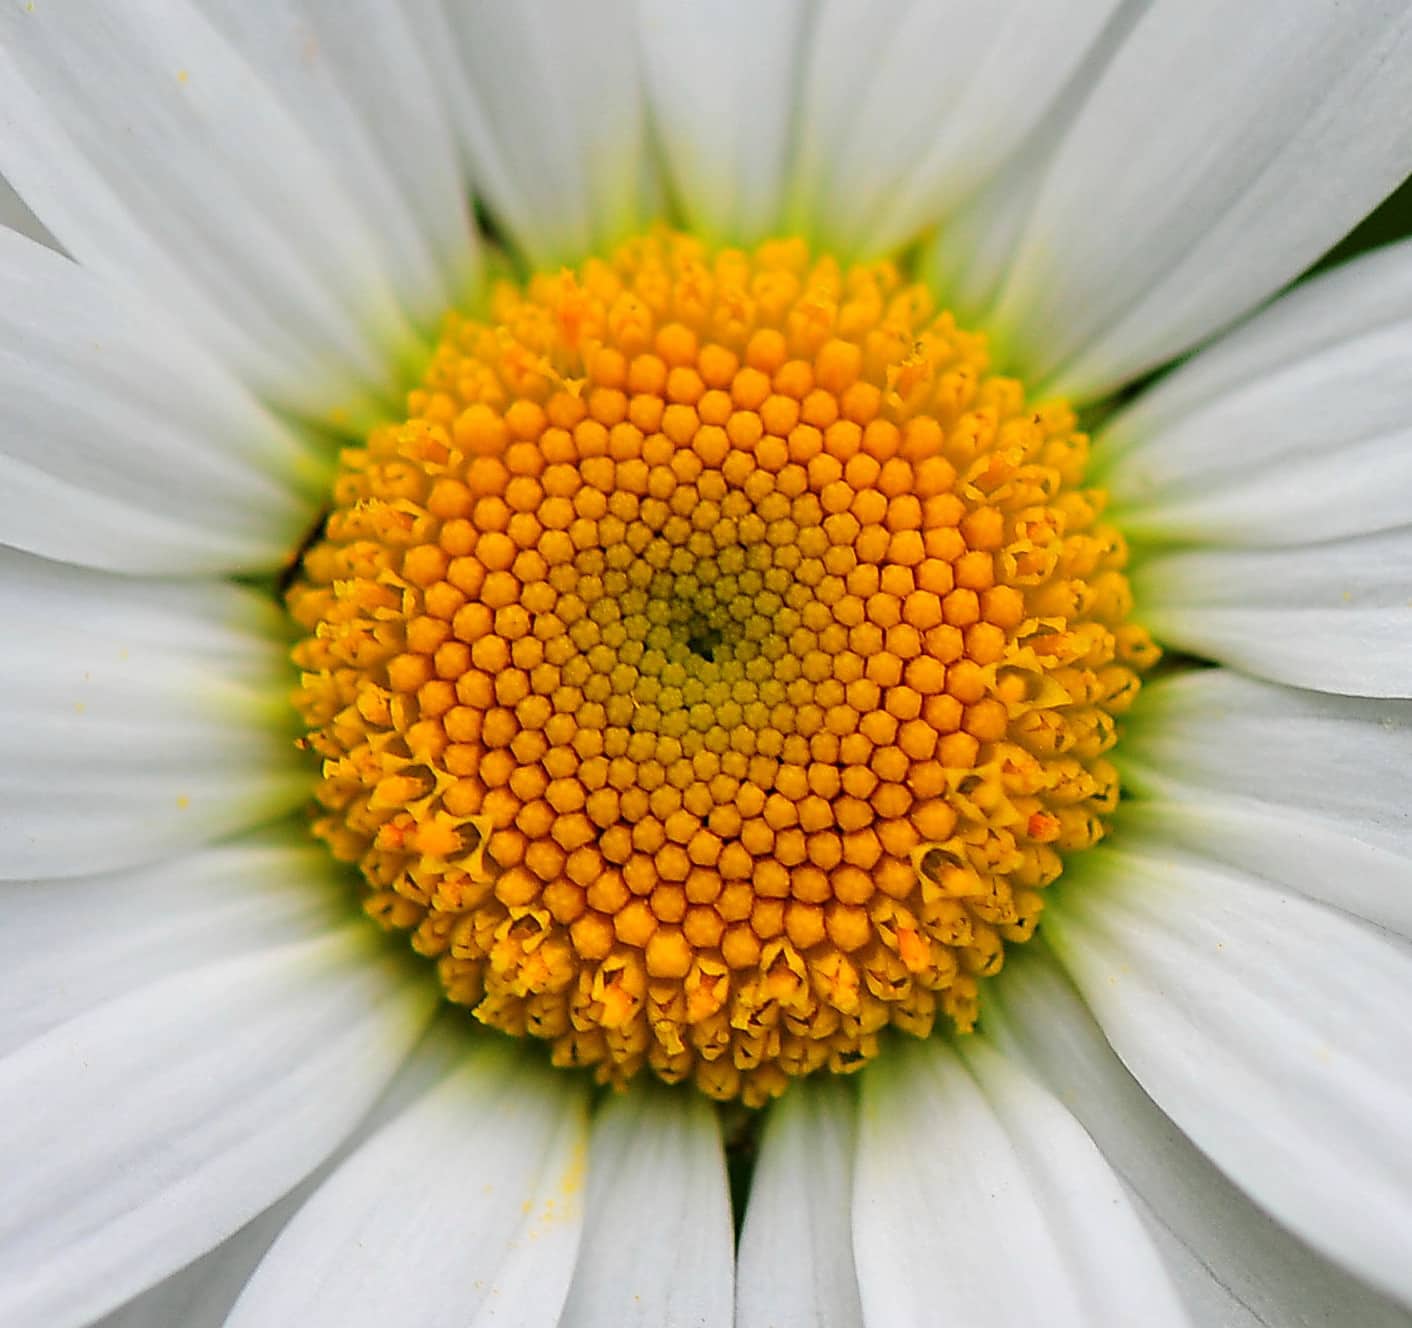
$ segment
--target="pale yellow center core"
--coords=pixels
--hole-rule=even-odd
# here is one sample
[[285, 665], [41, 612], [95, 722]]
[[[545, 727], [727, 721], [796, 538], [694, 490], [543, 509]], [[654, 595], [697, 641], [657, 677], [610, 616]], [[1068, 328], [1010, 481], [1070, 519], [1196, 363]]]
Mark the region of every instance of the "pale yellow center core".
[[489, 322], [453, 316], [408, 416], [345, 453], [324, 537], [308, 551], [288, 606], [301, 627], [299, 707], [323, 766], [315, 831], [364, 874], [366, 910], [434, 960], [448, 996], [497, 1029], [551, 1040], [554, 1059], [620, 1084], [644, 1067], [717, 1096], [761, 1103], [799, 1074], [864, 1065], [888, 1024], [924, 1036], [940, 1011], [963, 1031], [976, 1020], [978, 985], [1034, 927], [1064, 854], [1096, 842], [1119, 791], [1106, 751], [1155, 649], [1129, 613], [1122, 539], [1099, 519], [1103, 495], [1081, 487], [1088, 443], [1063, 402], [1027, 405], [1019, 382], [987, 374], [987, 348], [887, 264], [846, 269], [792, 241], [711, 254], [689, 238], [660, 231], [588, 265], [496, 291]]

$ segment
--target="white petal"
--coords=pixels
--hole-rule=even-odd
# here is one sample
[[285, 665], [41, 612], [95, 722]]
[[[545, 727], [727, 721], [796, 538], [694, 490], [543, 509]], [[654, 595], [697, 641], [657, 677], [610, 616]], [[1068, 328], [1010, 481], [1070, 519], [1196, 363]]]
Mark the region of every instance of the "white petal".
[[1040, 7], [1017, 0], [975, 5], [889, 0], [864, 6], [848, 0], [823, 5], [813, 21], [799, 110], [800, 140], [792, 205], [793, 221], [834, 250], [881, 255], [891, 252], [958, 205], [996, 173], [1046, 117], [1063, 86], [1116, 9], [1115, 0], [1055, 0]]
[[80, 1013], [168, 975], [289, 940], [316, 935], [347, 916], [353, 897], [324, 846], [314, 844], [302, 827], [282, 826], [188, 855], [96, 876], [6, 884], [4, 895], [5, 926], [0, 931], [0, 1055]]
[[280, 0], [253, 5], [240, 0], [203, 0], [202, 9], [277, 95], [358, 205], [361, 220], [375, 231], [386, 270], [399, 299], [423, 331], [435, 334], [448, 305], [472, 290], [479, 273], [478, 248], [458, 146], [428, 63], [402, 7], [377, 0]]
[[0, 767], [0, 879], [82, 874], [155, 860], [278, 816], [308, 797], [314, 775], [294, 748], [294, 719], [285, 697], [292, 681], [278, 610], [251, 592], [218, 582], [160, 582], [112, 577], [0, 550], [0, 620], [15, 627], [0, 654], [0, 722], [5, 734], [6, 761]]
[[1309, 265], [1402, 180], [1412, 162], [1412, 124], [1403, 113], [1412, 61], [1412, 14], [1371, 0], [1336, 6], [1294, 7], [1281, 0], [1250, 0], [1234, 28], [1223, 0], [1184, 0], [1148, 7], [1102, 75], [1049, 165], [995, 311], [994, 331], [1036, 390], [1090, 399], [1187, 349], [1263, 300]]
[[339, 176], [257, 73], [187, 0], [141, 0], [115, 7], [93, 0], [56, 5], [13, 1], [0, 18], [0, 170], [74, 259], [142, 288], [267, 401], [332, 424], [357, 424], [397, 392], [398, 361], [418, 351], [386, 277], [376, 236]]
[[706, 7], [673, 4], [660, 0], [639, 0], [643, 68], [655, 128], [664, 148], [672, 189], [692, 230], [723, 242], [752, 243], [779, 228], [796, 95], [805, 10], [802, 0], [790, 0], [761, 7], [750, 0], [729, 0]]
[[1022, 1328], [1041, 1323], [1058, 1328], [1108, 1324], [1181, 1325], [1186, 1323], [1140, 1220], [1099, 1152], [1057, 1098], [978, 1037], [961, 1042], [965, 1059], [944, 1041], [892, 1049], [864, 1074], [855, 1188], [854, 1246], [865, 1319], [870, 1324], [950, 1323]]
[[851, 1223], [853, 1157], [856, 1138], [856, 1099], [853, 1084], [837, 1078], [817, 1078], [794, 1085], [770, 1108], [753, 1176], [740, 1240], [736, 1297], [737, 1328], [861, 1328], [863, 1321], [852, 1248]]
[[1141, 795], [1123, 808], [1123, 827], [1148, 829], [1198, 850], [1202, 856], [1229, 863], [1412, 938], [1412, 703], [1338, 697], [1278, 687], [1223, 670], [1204, 670], [1150, 684], [1127, 722], [1118, 754], [1126, 790]]
[[1357, 696], [1412, 696], [1412, 528], [1406, 527], [1359, 537], [1272, 550], [1212, 548], [1147, 555], [1135, 563], [1131, 580], [1140, 619], [1162, 642], [1278, 682]]
[[389, 952], [366, 920], [354, 919], [337, 932], [175, 974], [59, 1027], [0, 1061], [0, 1099], [10, 1104], [0, 1147], [0, 1170], [7, 1179], [7, 1203], [0, 1212], [0, 1316], [55, 1326], [77, 1324], [109, 1309], [214, 1245], [287, 1190], [332, 1150], [370, 1105], [419, 1034], [434, 1007], [435, 987]]
[[983, 326], [1007, 277], [1013, 256], [1045, 177], [1047, 165], [1084, 104], [1095, 82], [1122, 44], [1140, 13], [1131, 6], [1119, 6], [1069, 75], [1068, 80], [1040, 122], [1000, 169], [956, 210], [948, 210], [931, 242], [919, 251], [921, 274], [945, 305], [969, 326]]
[[596, 4], [503, 5], [496, 0], [460, 0], [446, 8], [446, 28], [437, 26], [429, 5], [414, 9], [424, 49], [445, 48], [444, 78], [476, 191], [535, 266], [576, 261], [614, 242], [639, 225], [647, 146], [634, 0], [609, 0]]
[[231, 1328], [295, 1322], [306, 1325], [380, 1325], [409, 1321], [430, 1328], [456, 1328], [485, 1323], [532, 1326], [556, 1322], [567, 1290], [580, 1233], [587, 1132], [586, 1091], [581, 1083], [527, 1059], [521, 1048], [487, 1037], [465, 1055], [463, 1067], [403, 1112], [354, 1153], [300, 1211], [263, 1261], [228, 1321]]
[[289, 556], [313, 521], [326, 465], [214, 361], [134, 294], [36, 243], [0, 230], [0, 282], [7, 295], [0, 307], [0, 540], [31, 552], [117, 571], [184, 574], [274, 568]]
[[481, 1030], [471, 1028], [465, 1010], [444, 1008], [409, 1054], [386, 1089], [338, 1148], [287, 1194], [197, 1260], [184, 1267], [101, 1321], [101, 1328], [221, 1328], [254, 1271], [289, 1222], [329, 1176], [374, 1134], [463, 1062]]
[[1032, 945], [1007, 959], [1004, 975], [986, 991], [985, 1030], [1007, 1056], [1021, 1059], [1063, 1100], [1125, 1182], [1140, 1198], [1140, 1213], [1165, 1240], [1162, 1250], [1195, 1323], [1204, 1325], [1263, 1325], [1267, 1328], [1322, 1328], [1339, 1323], [1365, 1328], [1407, 1328], [1407, 1315], [1310, 1249], [1256, 1208], [1156, 1107], [1115, 1056], [1081, 1000], [1042, 945]]
[[668, 1090], [654, 1084], [643, 1084], [605, 1102], [595, 1118], [590, 1143], [585, 1225], [577, 1268], [559, 1328], [722, 1328], [732, 1322], [734, 1235], [719, 1124], [713, 1106], [695, 1090]]
[[1118, 849], [1092, 849], [1045, 918], [1046, 934], [1121, 1058], [1157, 1103], [1224, 1172], [1269, 1212], [1328, 1256], [1386, 1292], [1412, 1304], [1412, 1272], [1405, 1233], [1412, 1228], [1412, 1031], [1405, 1014], [1412, 987], [1412, 955], [1402, 945], [1341, 914], [1237, 872], [1194, 861], [1168, 845], [1128, 834]]
[[1102, 472], [1096, 477], [1115, 497], [1113, 515], [1129, 538], [1263, 546], [1299, 545], [1403, 525], [1412, 506], [1412, 244], [1405, 242], [1346, 265], [1301, 286], [1167, 376], [1104, 429], [1096, 444]]

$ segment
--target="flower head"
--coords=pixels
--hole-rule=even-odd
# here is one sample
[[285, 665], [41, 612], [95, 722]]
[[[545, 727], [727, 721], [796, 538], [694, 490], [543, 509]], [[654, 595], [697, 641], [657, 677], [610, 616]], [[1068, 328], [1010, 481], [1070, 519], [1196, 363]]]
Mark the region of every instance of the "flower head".
[[15, 1195], [0, 1223], [0, 1318], [19, 1323], [339, 1322], [1026, 1324], [1406, 1322], [1412, 1109], [1407, 818], [1412, 251], [1402, 244], [1310, 281], [1251, 315], [1407, 174], [1412, 26], [1386, 7], [1255, 5], [1247, 32], [1212, 5], [567, 7], [292, 3], [269, 11], [208, 0], [84, 7], [32, 0], [0, 15], [0, 169], [32, 211], [0, 236], [0, 599], [13, 630], [3, 660], [6, 922], [0, 1167]]
[[367, 911], [435, 959], [446, 993], [493, 1027], [552, 1040], [556, 1064], [600, 1066], [602, 1077], [623, 1083], [642, 1067], [757, 1106], [803, 1073], [860, 1068], [889, 1024], [925, 1037], [939, 1013], [964, 1032], [976, 1022], [977, 978], [1000, 970], [1004, 945], [1029, 939], [1061, 856], [1096, 842], [1117, 799], [1117, 772], [1106, 757], [1152, 644], [1128, 623], [1123, 540], [1098, 518], [1102, 494], [1080, 488], [1087, 448], [1062, 402], [1027, 407], [1019, 383], [989, 374], [984, 346], [889, 268], [843, 270], [791, 243], [711, 256], [686, 238], [661, 234], [625, 246], [613, 258], [497, 294], [492, 325], [453, 319], [403, 422], [345, 453], [332, 509], [288, 596], [301, 627], [299, 704], [323, 767], [317, 834], [363, 871]]

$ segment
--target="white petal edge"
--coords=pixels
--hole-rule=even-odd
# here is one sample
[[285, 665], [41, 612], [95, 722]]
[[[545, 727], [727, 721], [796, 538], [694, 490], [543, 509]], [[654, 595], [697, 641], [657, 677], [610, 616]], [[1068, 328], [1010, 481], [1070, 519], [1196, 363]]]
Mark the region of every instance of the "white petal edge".
[[[92, 1328], [221, 1328], [259, 1261], [312, 1190], [308, 1179], [208, 1252], [96, 1322]], [[323, 1175], [323, 1166], [313, 1173], [314, 1178]]]
[[202, 0], [202, 12], [228, 37], [312, 141], [359, 208], [360, 219], [374, 231], [390, 284], [420, 329], [435, 336], [448, 305], [475, 292], [480, 270], [479, 244], [469, 206], [469, 192], [447, 108], [403, 6], [376, 0], [271, 0], [256, 6], [237, 0]]
[[1176, 1328], [1187, 1323], [1148, 1236], [1115, 1176], [1082, 1128], [1042, 1085], [978, 1038], [953, 1046], [941, 1041], [894, 1049], [864, 1074], [854, 1201], [854, 1248], [865, 1321], [871, 1324], [950, 1323], [1022, 1328], [1041, 1323], [1057, 1328], [1129, 1323]]
[[0, 888], [6, 922], [0, 933], [0, 1056], [81, 1013], [175, 973], [324, 932], [347, 917], [352, 897], [325, 847], [314, 843], [303, 826], [290, 823], [152, 864], [87, 877], [7, 883]]
[[737, 1257], [736, 1328], [861, 1328], [863, 1317], [853, 1257], [851, 1227], [853, 1157], [856, 1141], [856, 1095], [853, 1083], [834, 1077], [818, 1077], [795, 1084], [769, 1109], [751, 1182]]
[[1259, 1205], [1330, 1258], [1386, 1293], [1412, 1306], [1412, 1271], [1405, 1234], [1412, 1229], [1412, 1032], [1404, 1015], [1412, 984], [1412, 953], [1399, 943], [1331, 909], [1228, 868], [1202, 863], [1163, 843], [1129, 834], [1119, 849], [1092, 849], [1045, 917], [1046, 936], [1111, 1043], [1135, 1078], [1192, 1141]]
[[387, 278], [376, 238], [338, 174], [253, 69], [188, 0], [138, 0], [116, 7], [94, 0], [6, 2], [0, 19], [0, 171], [75, 260], [143, 290], [265, 401], [323, 423], [359, 427], [396, 396], [400, 364], [420, 352]]
[[1138, 796], [1123, 805], [1122, 827], [1183, 843], [1202, 855], [1272, 880], [1412, 939], [1412, 702], [1339, 697], [1279, 687], [1224, 670], [1204, 670], [1151, 683], [1125, 721], [1123, 740], [1116, 752], [1126, 791]]
[[1111, 491], [1113, 516], [1129, 539], [1253, 546], [1299, 545], [1405, 525], [1412, 496], [1412, 241], [1355, 260], [1299, 287], [1183, 364], [1105, 426], [1095, 443], [1095, 481]]
[[293, 745], [295, 721], [286, 697], [292, 680], [279, 611], [254, 593], [220, 582], [142, 580], [109, 576], [0, 550], [0, 621], [17, 626], [0, 657], [0, 718], [6, 734], [7, 759], [0, 773], [0, 879], [76, 875], [156, 860], [280, 816], [308, 797], [313, 775]]
[[732, 1322], [734, 1246], [729, 1196], [719, 1123], [713, 1106], [695, 1089], [669, 1090], [654, 1084], [642, 1084], [609, 1099], [598, 1110], [590, 1136], [586, 1220], [577, 1266], [559, 1328], [724, 1328]]
[[1408, 1328], [1409, 1315], [1330, 1263], [1257, 1209], [1157, 1108], [1118, 1060], [1078, 995], [1041, 943], [1008, 957], [1003, 977], [988, 988], [984, 1019], [985, 1034], [1006, 1056], [1025, 1064], [1067, 1105], [1138, 1200], [1140, 1214], [1167, 1238], [1158, 1246], [1195, 1323], [1214, 1328], [1320, 1328], [1344, 1323], [1365, 1328]]
[[888, 0], [863, 6], [844, 0], [819, 5], [809, 26], [797, 115], [799, 142], [792, 180], [791, 222], [835, 252], [879, 256], [891, 253], [961, 204], [995, 174], [1045, 120], [1061, 90], [1118, 7], [1116, 0], [1055, 0], [1040, 7], [1017, 0], [974, 6]]
[[1033, 390], [1088, 400], [1179, 354], [1262, 302], [1327, 250], [1404, 178], [1412, 161], [1412, 125], [1403, 113], [1412, 63], [1412, 15], [1372, 0], [1306, 10], [1274, 0], [1251, 0], [1235, 33], [1222, 0], [1188, 0], [1148, 7], [1105, 70], [1051, 160], [997, 301], [991, 327]]
[[370, 1106], [415, 1042], [434, 1009], [435, 986], [390, 954], [375, 930], [357, 918], [336, 932], [172, 975], [61, 1026], [0, 1061], [0, 1099], [12, 1103], [0, 1149], [8, 1201], [0, 1218], [0, 1317], [59, 1328], [86, 1323], [205, 1252], [289, 1189], [332, 1151]]
[[583, 1219], [582, 1194], [587, 1138], [586, 1086], [526, 1057], [524, 1048], [487, 1035], [466, 1050], [462, 1066], [358, 1148], [299, 1211], [263, 1260], [227, 1322], [230, 1328], [261, 1328], [272, 1323], [378, 1328], [392, 1322], [413, 1322], [431, 1328], [466, 1328], [491, 1323], [529, 1327], [556, 1322], [568, 1288]]
[[1412, 697], [1412, 526], [1357, 537], [1279, 549], [1201, 548], [1135, 557], [1130, 578], [1138, 617], [1161, 642], [1279, 683], [1336, 693], [1380, 697]]
[[641, 225], [648, 142], [634, 0], [607, 0], [599, 4], [504, 5], [495, 0], [461, 0], [444, 6], [444, 25], [430, 5], [413, 10], [423, 49], [442, 54], [440, 73], [475, 190], [533, 265], [576, 262], [611, 245]]
[[790, 151], [806, 9], [803, 0], [787, 0], [762, 7], [751, 0], [729, 0], [706, 7], [683, 6], [659, 0], [639, 0], [639, 22], [643, 68], [656, 135], [664, 149], [666, 173], [691, 229], [717, 242], [753, 243], [778, 230], [782, 221], [783, 188]]
[[182, 575], [275, 568], [289, 555], [313, 521], [329, 464], [248, 394], [226, 371], [136, 294], [13, 232], [0, 230], [0, 279], [7, 296], [0, 308], [0, 540], [33, 553], [114, 571]]

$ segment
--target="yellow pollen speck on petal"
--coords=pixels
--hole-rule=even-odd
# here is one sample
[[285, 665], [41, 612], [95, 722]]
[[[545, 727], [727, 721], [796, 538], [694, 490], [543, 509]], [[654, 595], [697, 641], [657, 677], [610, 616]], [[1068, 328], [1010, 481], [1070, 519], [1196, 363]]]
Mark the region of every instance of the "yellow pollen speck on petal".
[[497, 289], [485, 323], [453, 315], [406, 418], [345, 452], [326, 525], [289, 592], [307, 747], [323, 758], [315, 832], [364, 876], [366, 911], [435, 962], [446, 994], [493, 1028], [551, 1041], [556, 1064], [589, 1066], [617, 1085], [644, 1069], [757, 1105], [801, 1075], [864, 1065], [889, 1025], [921, 1037], [939, 1016], [964, 1031], [977, 1019], [979, 980], [1000, 970], [1006, 945], [1028, 940], [1065, 857], [1099, 840], [1119, 792], [1108, 752], [1155, 647], [1131, 622], [1123, 539], [1102, 520], [1104, 494], [1082, 485], [1088, 445], [1064, 402], [1027, 403], [1021, 383], [989, 373], [987, 347], [887, 264], [845, 268], [791, 240], [719, 253], [665, 230], [633, 241], [608, 258]]

